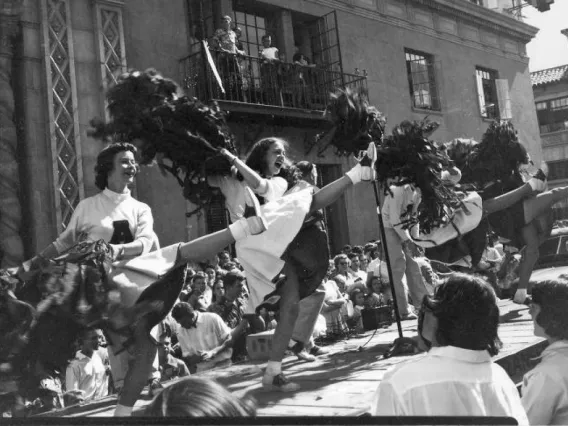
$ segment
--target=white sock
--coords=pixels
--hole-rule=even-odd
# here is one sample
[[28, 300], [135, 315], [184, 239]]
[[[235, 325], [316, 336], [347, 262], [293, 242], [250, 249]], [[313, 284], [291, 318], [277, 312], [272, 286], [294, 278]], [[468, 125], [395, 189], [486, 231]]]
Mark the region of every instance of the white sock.
[[281, 373], [281, 360], [280, 362], [276, 361], [268, 361], [266, 370], [266, 374], [270, 376], [275, 376]]
[[527, 296], [527, 289], [518, 289], [515, 294], [514, 299], [514, 301], [518, 303], [522, 303], [526, 300]]
[[290, 348], [294, 347], [296, 343], [296, 341], [292, 339], [290, 339], [288, 346]]
[[358, 162], [352, 169], [345, 173], [353, 183], [354, 185], [360, 182], [361, 182], [362, 174], [362, 168], [360, 164]]
[[114, 414], [115, 417], [126, 417], [131, 416], [133, 409], [133, 407], [129, 407], [121, 405], [122, 404], [117, 404]]
[[228, 227], [235, 241], [241, 240], [245, 238], [249, 235], [249, 230], [248, 223], [245, 218], [242, 218], [237, 221], [233, 223]]

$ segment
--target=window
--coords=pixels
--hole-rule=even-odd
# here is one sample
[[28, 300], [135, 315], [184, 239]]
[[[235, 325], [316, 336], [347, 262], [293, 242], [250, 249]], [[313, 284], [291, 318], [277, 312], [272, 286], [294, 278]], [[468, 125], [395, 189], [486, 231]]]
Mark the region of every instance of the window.
[[552, 110], [564, 109], [568, 109], [568, 97], [563, 97], [565, 98], [561, 98], [550, 101], [550, 106]]
[[536, 109], [537, 111], [546, 110], [548, 107], [546, 102], [539, 102], [537, 103], [536, 104]]
[[[241, 41], [245, 49], [246, 54], [256, 58], [262, 49], [262, 36], [267, 33], [265, 18], [258, 16], [245, 13], [246, 12], [235, 11], [234, 18], [235, 16], [235, 25], [241, 28], [242, 32]], [[274, 45], [274, 35], [272, 35], [272, 36]]]
[[568, 160], [557, 161], [548, 163], [549, 169], [549, 174], [548, 178], [550, 181], [555, 180], [568, 178]]
[[405, 50], [406, 60], [407, 74], [409, 85], [410, 95], [413, 107], [434, 110], [440, 110], [440, 104], [437, 92], [435, 77], [433, 56], [423, 53], [409, 50]]
[[541, 133], [548, 133], [568, 130], [568, 96], [547, 101], [537, 102], [536, 104], [537, 116]]
[[497, 96], [497, 89], [496, 85], [497, 75], [497, 71], [477, 67], [476, 72], [477, 86], [480, 110], [480, 113], [482, 117], [491, 119], [499, 117], [499, 104]]

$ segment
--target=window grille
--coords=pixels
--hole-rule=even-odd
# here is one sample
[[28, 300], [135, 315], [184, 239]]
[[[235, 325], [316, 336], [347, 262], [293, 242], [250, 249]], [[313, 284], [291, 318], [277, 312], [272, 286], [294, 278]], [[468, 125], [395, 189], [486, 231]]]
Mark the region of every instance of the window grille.
[[407, 73], [412, 104], [416, 108], [436, 110], [440, 110], [440, 105], [435, 77], [433, 56], [424, 53], [407, 50], [405, 50], [406, 58]]

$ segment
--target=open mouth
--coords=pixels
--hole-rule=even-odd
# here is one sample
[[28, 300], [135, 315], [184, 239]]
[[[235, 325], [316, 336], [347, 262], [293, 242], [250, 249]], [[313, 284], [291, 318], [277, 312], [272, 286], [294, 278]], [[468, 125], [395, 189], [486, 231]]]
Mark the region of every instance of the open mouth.
[[283, 166], [283, 162], [279, 161], [276, 161], [274, 164], [277, 169], [278, 167], [278, 169], [282, 167]]
[[125, 175], [129, 178], [134, 178], [135, 176], [135, 172], [126, 172]]

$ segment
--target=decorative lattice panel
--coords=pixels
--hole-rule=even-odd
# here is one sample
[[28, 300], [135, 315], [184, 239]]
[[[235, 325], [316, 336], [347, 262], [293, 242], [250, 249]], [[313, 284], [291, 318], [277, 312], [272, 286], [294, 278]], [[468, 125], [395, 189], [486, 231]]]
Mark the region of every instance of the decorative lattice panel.
[[66, 227], [77, 204], [83, 196], [80, 139], [77, 105], [73, 44], [70, 8], [70, 0], [42, 0], [42, 18], [48, 98], [49, 125], [53, 168], [57, 226], [59, 231]]
[[121, 1], [105, 1], [101, 0], [96, 3], [96, 24], [102, 83], [105, 89], [114, 83], [119, 75], [127, 70], [126, 65], [124, 38]]

